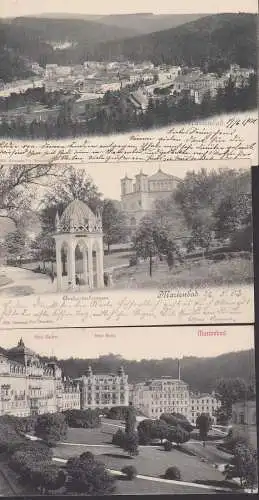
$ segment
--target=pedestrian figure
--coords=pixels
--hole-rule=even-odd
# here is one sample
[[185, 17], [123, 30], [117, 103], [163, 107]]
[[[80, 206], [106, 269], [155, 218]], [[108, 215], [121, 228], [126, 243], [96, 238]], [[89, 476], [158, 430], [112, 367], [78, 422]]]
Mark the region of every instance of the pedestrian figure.
[[104, 272], [104, 284], [106, 288], [108, 286], [109, 278], [108, 273], [106, 272]]
[[55, 282], [54, 281], [55, 276], [53, 272], [50, 272], [50, 275], [51, 283]]
[[80, 281], [78, 275], [76, 275], [76, 285], [79, 285], [80, 283]]
[[170, 249], [168, 252], [167, 258], [167, 262], [169, 270], [171, 271], [174, 265], [174, 255], [172, 251]]

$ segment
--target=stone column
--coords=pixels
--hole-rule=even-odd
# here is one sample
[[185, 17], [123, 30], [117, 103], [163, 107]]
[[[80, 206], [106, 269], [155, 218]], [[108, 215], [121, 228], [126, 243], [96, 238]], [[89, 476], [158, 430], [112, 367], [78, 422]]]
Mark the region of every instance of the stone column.
[[83, 247], [83, 253], [82, 251], [83, 257], [83, 278], [85, 282], [85, 285], [88, 285], [88, 262], [87, 252], [88, 252], [86, 248]]
[[94, 286], [93, 271], [93, 265], [92, 242], [90, 239], [88, 242], [88, 262], [89, 280], [89, 287], [91, 290]]
[[104, 288], [104, 275], [103, 256], [103, 246], [102, 237], [100, 237], [97, 248], [96, 255], [97, 278], [97, 287], [100, 288]]
[[73, 239], [70, 239], [68, 246], [68, 260], [67, 264], [68, 270], [68, 281], [70, 284], [69, 286], [74, 289], [76, 285], [75, 280], [75, 250], [74, 243]]
[[57, 290], [58, 292], [61, 291], [62, 287], [62, 268], [61, 251], [62, 245], [60, 240], [56, 240], [56, 265], [57, 283]]

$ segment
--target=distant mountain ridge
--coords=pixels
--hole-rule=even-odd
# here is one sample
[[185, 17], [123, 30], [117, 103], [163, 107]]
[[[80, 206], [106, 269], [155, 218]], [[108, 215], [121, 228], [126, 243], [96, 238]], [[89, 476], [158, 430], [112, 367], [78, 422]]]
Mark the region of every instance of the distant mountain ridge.
[[[76, 19], [52, 19], [27, 17], [14, 19], [8, 22], [0, 22], [0, 79], [10, 81], [15, 77], [22, 78], [30, 75], [25, 63], [26, 58], [37, 62], [42, 66], [51, 63], [66, 65], [80, 64], [88, 60], [120, 60], [127, 59], [139, 62], [150, 60], [156, 65], [166, 64], [186, 66], [197, 66], [205, 68], [209, 71], [216, 71], [228, 68], [230, 64], [238, 64], [242, 67], [256, 67], [257, 60], [256, 49], [256, 40], [257, 18], [256, 14], [240, 14], [216, 14], [200, 18], [173, 28], [142, 35], [135, 35], [138, 28], [137, 18], [144, 27], [144, 23], [141, 16], [105, 16], [95, 21]], [[50, 42], [59, 42], [70, 41], [74, 43], [71, 47], [55, 50]], [[135, 29], [122, 27], [122, 21], [131, 19]], [[144, 20], [156, 18], [158, 16], [142, 14]], [[120, 26], [113, 26], [114, 18], [120, 18]], [[101, 20], [105, 18], [106, 24]]]
[[[181, 379], [188, 383], [193, 391], [210, 392], [215, 388], [216, 380], [220, 378], [232, 378], [241, 377], [249, 383], [255, 376], [255, 354], [253, 349], [243, 351], [231, 352], [214, 357], [184, 357], [181, 361]], [[128, 374], [130, 383], [143, 381], [153, 378], [159, 378], [163, 376], [171, 376], [174, 378], [178, 378], [178, 359], [169, 357], [161, 360], [154, 359], [137, 361], [128, 360], [118, 355], [108, 354], [109, 355], [93, 359], [61, 359], [58, 361], [65, 375], [74, 378], [83, 375], [90, 364], [94, 372], [99, 373], [112, 373], [117, 371], [122, 364], [126, 373]]]
[[[208, 14], [163, 14], [159, 15], [151, 13], [114, 14], [100, 15], [74, 14], [58, 13], [42, 13], [41, 15], [33, 16], [23, 16], [28, 19], [34, 18], [36, 19], [65, 20], [80, 20], [97, 22], [109, 26], [114, 26], [129, 30], [135, 33], [142, 34], [149, 33], [175, 27], [182, 24], [198, 19], [207, 15]], [[9, 20], [10, 22], [14, 22], [14, 18]]]
[[205, 61], [214, 62], [221, 61], [227, 65], [235, 63], [245, 67], [250, 66], [256, 67], [256, 40], [257, 18], [256, 14], [238, 13], [240, 14], [218, 14], [207, 16], [171, 29], [165, 30], [105, 44], [99, 44], [91, 55], [92, 59], [117, 59], [122, 57], [137, 61], [150, 60], [156, 64], [166, 64], [196, 66], [202, 65]]

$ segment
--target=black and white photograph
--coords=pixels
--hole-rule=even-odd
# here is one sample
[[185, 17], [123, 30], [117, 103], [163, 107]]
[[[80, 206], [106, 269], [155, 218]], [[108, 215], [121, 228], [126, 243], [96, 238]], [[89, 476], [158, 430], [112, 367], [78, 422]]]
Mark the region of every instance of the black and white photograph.
[[84, 494], [89, 495], [126, 494], [201, 494], [257, 492], [255, 359], [253, 326], [218, 327], [194, 327], [84, 330], [80, 329], [46, 330], [1, 332], [0, 356], [1, 407], [0, 412], [0, 494], [6, 496], [28, 496], [35, 494]]
[[251, 168], [237, 168], [237, 163], [222, 164], [205, 162], [203, 167], [192, 162], [167, 163], [104, 165], [64, 166], [38, 165], [1, 166], [0, 255], [0, 297], [13, 297], [37, 294], [75, 292], [80, 293], [106, 291], [190, 290], [194, 293], [200, 289], [237, 287], [245, 290], [253, 297]]
[[58, 0], [45, 0], [44, 5], [31, 0], [4, 0], [1, 7], [0, 72], [0, 137], [31, 141], [108, 135], [140, 130], [158, 129], [172, 124], [185, 123], [230, 113], [249, 112], [256, 118], [256, 21], [257, 2], [253, 0], [244, 1], [192, 2], [185, 0], [177, 8], [166, 0], [157, 2], [143, 0], [130, 2], [126, 9], [116, 0], [106, 3], [98, 1], [90, 6], [81, 0], [62, 2]]

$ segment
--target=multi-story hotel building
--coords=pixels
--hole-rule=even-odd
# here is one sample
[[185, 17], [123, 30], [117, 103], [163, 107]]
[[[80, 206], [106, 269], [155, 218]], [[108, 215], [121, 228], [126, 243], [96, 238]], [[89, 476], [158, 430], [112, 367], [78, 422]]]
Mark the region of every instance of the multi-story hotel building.
[[70, 408], [80, 408], [80, 388], [79, 384], [72, 381], [64, 381], [61, 370], [56, 363], [43, 363], [35, 352], [34, 352], [26, 346], [21, 338], [17, 346], [8, 350], [0, 349], [0, 415], [7, 414], [15, 415], [20, 417], [45, 413], [52, 413]]
[[212, 418], [212, 423], [215, 424], [216, 422], [216, 417], [215, 413], [217, 409], [221, 407], [221, 402], [217, 399], [214, 392], [211, 394], [190, 394], [190, 406], [189, 419], [191, 423], [195, 424], [198, 416], [202, 413], [210, 414], [208, 415]]
[[114, 406], [128, 406], [130, 402], [148, 418], [159, 418], [162, 413], [179, 413], [184, 415], [190, 422], [195, 424], [197, 416], [201, 413], [208, 413], [215, 422], [214, 414], [220, 403], [213, 394], [191, 394], [188, 385], [180, 378], [180, 361], [178, 367], [178, 379], [169, 376], [129, 385], [127, 376], [122, 366], [117, 373], [105, 374], [93, 373], [91, 366], [84, 375], [77, 379], [71, 380], [64, 377], [59, 366], [53, 362], [44, 363], [36, 353], [26, 346], [21, 338], [16, 347], [9, 349], [0, 349], [0, 415], [9, 414], [21, 417], [32, 415], [62, 411], [70, 409], [103, 408], [110, 408]]
[[123, 366], [119, 370], [117, 374], [94, 374], [90, 366], [86, 374], [80, 379], [81, 391], [81, 405], [82, 409], [87, 408], [110, 408], [113, 406], [128, 406], [129, 402], [129, 394], [128, 377], [124, 372]]
[[101, 408], [108, 408], [114, 406], [129, 406], [129, 396], [128, 377], [122, 368], [115, 374], [94, 374], [90, 366], [85, 376], [78, 379], [72, 380], [64, 378], [60, 368], [57, 364], [52, 362], [44, 363], [35, 352], [25, 346], [21, 338], [16, 347], [9, 349], [0, 349], [0, 415], [9, 414], [21, 417], [45, 413], [52, 413], [70, 409]]
[[188, 384], [181, 380], [180, 371], [180, 361], [178, 361], [178, 378], [176, 379], [169, 376], [162, 377], [158, 379], [153, 379], [143, 383], [138, 383], [132, 386], [131, 385], [130, 398], [133, 405], [149, 418], [159, 418], [162, 413], [180, 413], [187, 418], [189, 417], [189, 389]]
[[131, 399], [133, 406], [140, 410], [146, 416], [152, 418], [159, 418], [162, 413], [181, 413], [188, 418], [189, 410], [189, 391], [188, 386], [184, 381], [167, 377], [163, 377], [160, 379], [156, 379], [148, 381], [144, 383], [135, 384], [132, 388], [131, 393]]

